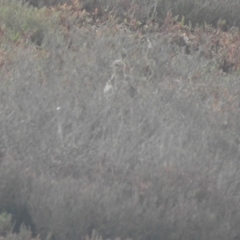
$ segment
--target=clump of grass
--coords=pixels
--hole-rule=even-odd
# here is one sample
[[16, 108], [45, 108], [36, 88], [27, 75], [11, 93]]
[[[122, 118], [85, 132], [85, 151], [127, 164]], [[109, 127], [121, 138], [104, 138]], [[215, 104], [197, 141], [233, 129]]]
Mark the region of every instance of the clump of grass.
[[4, 212], [0, 214], [0, 235], [4, 235], [8, 232], [11, 232], [12, 230], [12, 215], [5, 212]]
[[[98, 231], [93, 230], [91, 235], [89, 236], [88, 234], [85, 238], [85, 240], [103, 240], [102, 236], [101, 236], [96, 232]], [[117, 238], [114, 240], [121, 240], [121, 238]], [[129, 238], [125, 239], [128, 240], [132, 240]]]
[[[32, 236], [32, 232], [24, 225], [21, 225], [19, 231], [16, 233], [14, 233], [14, 227], [13, 222], [12, 215], [6, 212], [2, 212], [0, 215], [0, 232], [1, 240], [33, 240]], [[40, 240], [39, 236], [35, 238], [35, 240]]]

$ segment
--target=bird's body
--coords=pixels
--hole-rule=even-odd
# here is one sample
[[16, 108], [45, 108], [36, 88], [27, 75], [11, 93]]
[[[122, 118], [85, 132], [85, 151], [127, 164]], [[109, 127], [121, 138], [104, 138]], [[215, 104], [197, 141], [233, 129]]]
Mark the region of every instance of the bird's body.
[[109, 79], [104, 88], [104, 94], [107, 99], [111, 98], [112, 96], [117, 94], [117, 95], [121, 96], [125, 93], [129, 94], [132, 98], [136, 93], [136, 91], [133, 86], [131, 82], [131, 77], [125, 74], [125, 65], [123, 61], [121, 60], [117, 60], [112, 63], [113, 70], [113, 74], [111, 78]]
[[104, 88], [104, 95], [106, 99], [112, 98], [111, 97], [115, 94], [113, 93], [117, 90], [115, 89], [114, 88], [112, 81], [113, 75], [111, 79], [109, 79]]

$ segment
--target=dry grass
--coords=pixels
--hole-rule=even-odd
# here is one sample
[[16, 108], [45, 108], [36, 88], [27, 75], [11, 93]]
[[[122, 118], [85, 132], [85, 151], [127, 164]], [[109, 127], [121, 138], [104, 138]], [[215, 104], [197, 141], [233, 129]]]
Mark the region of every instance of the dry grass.
[[[140, 1], [117, 1], [115, 6], [106, 0], [100, 5], [91, 1], [75, 2], [71, 5], [60, 5], [39, 10], [19, 5], [15, 10], [23, 10], [31, 21], [46, 14], [46, 21], [41, 22], [43, 36], [40, 43], [31, 39], [32, 27], [22, 28], [17, 40], [9, 38], [15, 29], [4, 24], [7, 18], [3, 18], [0, 33], [1, 40], [0, 59], [0, 210], [10, 212], [15, 222], [14, 233], [2, 234], [4, 239], [29, 239], [33, 238], [65, 240], [94, 239], [171, 239], [235, 239], [240, 236], [239, 225], [239, 150], [239, 85], [238, 81], [239, 61], [237, 53], [239, 34], [235, 27], [225, 33], [219, 23], [217, 28], [207, 25], [196, 27], [188, 24], [187, 19], [205, 8], [200, 1], [194, 5], [192, 1], [178, 1], [179, 11], [188, 10], [185, 18], [176, 17], [176, 4], [168, 0], [163, 19], [159, 10], [164, 2], [159, 0], [154, 11], [154, 1], [149, 1], [149, 12], [145, 15]], [[133, 98], [124, 89], [107, 103], [104, 94], [104, 87], [109, 79], [117, 74], [130, 81], [137, 93]], [[14, 26], [23, 25], [25, 17], [18, 12], [22, 20], [10, 22]], [[23, 223], [29, 227], [29, 231], [19, 226]], [[125, 5], [130, 9], [128, 13], [123, 12]], [[172, 3], [174, 15], [168, 11]], [[116, 66], [116, 59], [123, 64]], [[233, 0], [231, 6], [239, 6]], [[110, 4], [106, 11], [104, 4]], [[212, 7], [219, 6], [214, 1]], [[36, 35], [36, 41], [42, 36]], [[7, 2], [3, 9], [8, 9]], [[195, 6], [202, 6], [197, 11]]]

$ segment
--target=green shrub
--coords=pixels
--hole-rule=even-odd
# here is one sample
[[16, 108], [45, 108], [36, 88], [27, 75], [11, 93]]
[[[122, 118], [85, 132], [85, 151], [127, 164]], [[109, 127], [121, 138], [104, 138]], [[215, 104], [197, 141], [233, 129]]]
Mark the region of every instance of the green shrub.
[[38, 43], [42, 41], [45, 35], [49, 29], [49, 27], [53, 26], [54, 24], [53, 18], [51, 18], [51, 21], [46, 9], [44, 8], [39, 10], [21, 2], [14, 0], [10, 1], [4, 0], [0, 0], [0, 6], [1, 4], [0, 13], [0, 17], [1, 27], [4, 29], [5, 33], [6, 40], [15, 42], [21, 39], [29, 39], [34, 42]]

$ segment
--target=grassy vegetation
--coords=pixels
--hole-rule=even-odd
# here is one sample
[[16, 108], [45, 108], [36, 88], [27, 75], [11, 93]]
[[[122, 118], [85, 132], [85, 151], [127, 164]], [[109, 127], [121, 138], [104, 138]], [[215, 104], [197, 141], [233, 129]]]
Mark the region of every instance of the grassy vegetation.
[[[213, 240], [226, 239], [231, 240], [240, 238], [239, 166], [240, 148], [240, 100], [239, 73], [240, 65], [239, 16], [240, 4], [238, 0], [224, 1], [183, 0], [177, 1], [152, 0], [144, 1], [107, 0], [59, 1], [29, 1], [24, 3], [16, 0], [0, 0], [0, 202], [0, 238], [4, 240], [22, 239], [71, 240], [130, 239], [134, 240], [187, 239]], [[113, 63], [118, 60], [123, 63], [125, 76], [137, 93], [132, 98], [124, 88], [114, 93], [113, 97], [107, 100], [104, 95], [104, 88], [108, 80], [117, 76], [113, 71]]]

